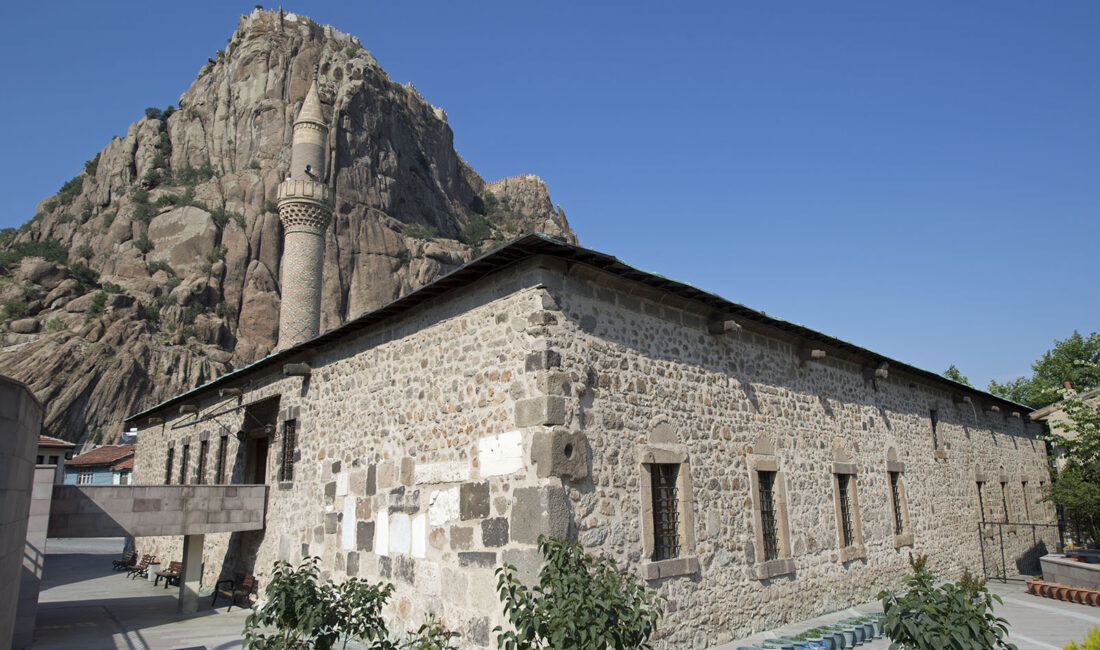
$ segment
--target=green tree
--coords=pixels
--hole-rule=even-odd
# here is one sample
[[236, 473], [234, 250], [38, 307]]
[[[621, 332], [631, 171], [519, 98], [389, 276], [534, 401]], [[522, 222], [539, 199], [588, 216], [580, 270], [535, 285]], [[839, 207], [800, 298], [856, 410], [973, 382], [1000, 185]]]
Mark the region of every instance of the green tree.
[[504, 611], [515, 630], [504, 632], [497, 626], [497, 647], [509, 650], [531, 650], [536, 648], [633, 649], [650, 647], [648, 641], [655, 631], [664, 601], [641, 584], [636, 576], [619, 570], [614, 560], [603, 556], [596, 558], [586, 553], [579, 543], [539, 536], [539, 548], [545, 559], [537, 585], [528, 589], [515, 576], [515, 567], [507, 564], [497, 570], [498, 582], [497, 590], [504, 606]]
[[1066, 340], [1055, 340], [1053, 347], [1031, 365], [1032, 377], [1021, 377], [1003, 384], [993, 381], [989, 382], [988, 391], [996, 395], [1037, 409], [1053, 403], [1061, 399], [1065, 381], [1070, 381], [1075, 389], [1082, 390], [1100, 386], [1100, 333], [1094, 332], [1085, 337], [1076, 331]]
[[968, 378], [962, 374], [954, 364], [951, 364], [948, 369], [941, 373], [943, 377], [967, 386], [972, 386], [972, 385]]
[[[1044, 488], [1044, 499], [1062, 508], [1064, 516], [1078, 541], [1094, 545], [1100, 543], [1100, 408], [1097, 393], [1085, 398], [1070, 389], [1062, 389], [1064, 399], [1057, 405], [1067, 418], [1051, 421], [1050, 432], [1043, 436], [1051, 445], [1064, 448], [1063, 463], [1051, 484]], [[1083, 363], [1079, 365], [1096, 368], [1097, 364]]]
[[1016, 645], [1007, 642], [1008, 625], [1006, 620], [993, 614], [994, 602], [1002, 604], [1001, 598], [986, 589], [983, 581], [974, 578], [966, 570], [960, 580], [936, 586], [936, 578], [927, 568], [927, 555], [915, 557], [910, 553], [909, 560], [913, 573], [902, 579], [908, 590], [900, 596], [892, 592], [881, 592], [878, 596], [883, 605], [885, 634], [892, 640], [891, 650], [902, 648], [906, 650], [940, 650], [944, 648], [955, 650], [1016, 650]]

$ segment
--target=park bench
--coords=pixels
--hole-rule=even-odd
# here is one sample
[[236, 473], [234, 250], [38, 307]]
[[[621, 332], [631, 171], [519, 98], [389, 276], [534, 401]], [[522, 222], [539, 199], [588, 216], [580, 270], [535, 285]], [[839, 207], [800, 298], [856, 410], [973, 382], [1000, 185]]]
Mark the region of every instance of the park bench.
[[174, 583], [178, 585], [182, 566], [181, 562], [177, 561], [172, 561], [167, 569], [156, 572], [155, 577], [154, 586], [156, 586], [161, 578], [165, 578], [165, 590]]
[[142, 556], [142, 560], [138, 564], [133, 564], [127, 567], [127, 575], [132, 579], [137, 576], [144, 577], [148, 577], [148, 567], [150, 563], [155, 562], [155, 556], [146, 554]]
[[133, 550], [124, 555], [123, 559], [117, 559], [113, 560], [113, 571], [119, 571], [125, 569], [132, 565], [136, 562], [138, 555], [137, 551]]
[[250, 596], [255, 591], [256, 585], [255, 579], [253, 575], [243, 575], [238, 574], [235, 579], [228, 579], [217, 581], [211, 605], [214, 608], [219, 595], [223, 596], [229, 600], [229, 605], [227, 612], [231, 609], [233, 604], [237, 603], [239, 607], [242, 598], [247, 607], [251, 607]]

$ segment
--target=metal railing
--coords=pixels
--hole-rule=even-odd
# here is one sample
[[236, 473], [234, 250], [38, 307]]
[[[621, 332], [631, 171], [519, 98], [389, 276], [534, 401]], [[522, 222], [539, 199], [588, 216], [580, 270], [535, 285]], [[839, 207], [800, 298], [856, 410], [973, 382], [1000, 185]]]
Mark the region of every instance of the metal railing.
[[[983, 521], [978, 524], [979, 545], [982, 558], [983, 573], [986, 579], [995, 579], [1005, 582], [1012, 580], [1023, 580], [1030, 576], [1041, 573], [1039, 558], [1050, 552], [1055, 552], [1062, 547], [1062, 531], [1060, 525], [1025, 522], [1001, 522]], [[1010, 537], [1008, 546], [1012, 547], [1011, 565], [1015, 569], [1011, 574], [1008, 570], [1010, 565], [1009, 555], [1006, 551], [1006, 533]], [[1023, 548], [1024, 541], [1030, 538], [1030, 546]], [[1054, 543], [1054, 548], [1047, 548], [1048, 541]]]

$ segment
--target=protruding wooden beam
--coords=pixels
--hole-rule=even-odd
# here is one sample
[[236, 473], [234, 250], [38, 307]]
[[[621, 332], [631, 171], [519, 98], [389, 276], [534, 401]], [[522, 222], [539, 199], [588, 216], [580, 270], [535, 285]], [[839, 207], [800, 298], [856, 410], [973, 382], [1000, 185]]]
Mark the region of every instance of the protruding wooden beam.
[[818, 361], [826, 358], [827, 354], [824, 349], [814, 348], [803, 346], [798, 349], [796, 353], [800, 366], [804, 366], [806, 362], [813, 360], [814, 361]]
[[311, 375], [311, 367], [306, 363], [291, 363], [283, 365], [283, 376], [298, 376], [307, 377]]
[[728, 319], [715, 319], [707, 322], [707, 333], [713, 335], [723, 335], [732, 332], [741, 332], [741, 326], [736, 321]]
[[972, 404], [972, 401], [970, 397], [959, 394], [955, 394], [951, 397], [955, 405], [968, 404]]
[[987, 414], [991, 415], [995, 413], [1000, 413], [1001, 409], [995, 405], [987, 405], [983, 407], [983, 411]]
[[887, 379], [889, 374], [888, 363], [884, 361], [874, 367], [868, 366], [863, 368], [863, 375], [866, 380], [879, 379]]
[[241, 397], [243, 394], [243, 390], [239, 388], [223, 388], [219, 390], [219, 397]]
[[152, 416], [147, 419], [147, 425], [154, 425], [163, 424], [164, 420], [162, 417]]
[[1011, 412], [1010, 416], [1017, 419], [1021, 419], [1021, 415], [1020, 411], [1015, 410]]
[[179, 414], [194, 414], [198, 413], [199, 409], [197, 405], [191, 404], [182, 404], [179, 408]]

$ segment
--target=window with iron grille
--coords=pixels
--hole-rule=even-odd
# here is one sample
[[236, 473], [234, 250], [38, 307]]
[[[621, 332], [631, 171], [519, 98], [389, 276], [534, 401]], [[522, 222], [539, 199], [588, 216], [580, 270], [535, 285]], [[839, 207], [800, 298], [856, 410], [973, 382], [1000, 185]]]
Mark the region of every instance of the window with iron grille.
[[166, 485], [171, 484], [171, 480], [174, 460], [174, 448], [168, 448], [165, 466], [165, 475], [164, 482]]
[[1029, 500], [1028, 487], [1028, 481], [1021, 481], [1021, 487], [1023, 496], [1023, 500], [1026, 520], [1029, 522], [1031, 521], [1031, 517]]
[[293, 480], [294, 468], [294, 457], [296, 449], [296, 420], [287, 420], [284, 424], [284, 435], [280, 474], [280, 481], [288, 482]]
[[225, 476], [226, 460], [228, 440], [228, 436], [224, 435], [220, 437], [215, 479], [218, 484], [226, 484]]
[[937, 426], [938, 424], [938, 415], [937, 410], [933, 409], [929, 411], [931, 427], [931, 431], [934, 450], [940, 448], [938, 438]]
[[196, 483], [202, 485], [205, 481], [205, 470], [208, 453], [208, 441], [202, 440], [200, 444], [197, 469], [196, 470]]
[[188, 466], [190, 445], [183, 445], [181, 457], [181, 460], [179, 476], [179, 482], [181, 485], [187, 483], [187, 470]]
[[902, 513], [900, 487], [900, 472], [889, 472], [889, 476], [894, 516], [894, 535], [900, 535], [904, 534], [904, 523]]
[[680, 549], [677, 484], [679, 464], [652, 464], [651, 469], [654, 545], [653, 560], [657, 561], [677, 557]]
[[982, 523], [986, 521], [985, 517], [984, 498], [983, 491], [984, 483], [981, 481], [976, 481], [979, 503], [979, 510]]
[[1007, 482], [1001, 482], [1002, 504], [1003, 510], [1004, 522], [1010, 522], [1011, 518], [1009, 513], [1009, 509], [1007, 497]]
[[848, 474], [837, 474], [839, 494], [842, 537], [843, 547], [852, 546], [855, 542], [853, 533], [850, 498], [850, 487], [852, 475]]
[[775, 560], [779, 557], [778, 536], [774, 491], [776, 472], [768, 471], [759, 471], [758, 476], [758, 483], [760, 514], [765, 561]]

